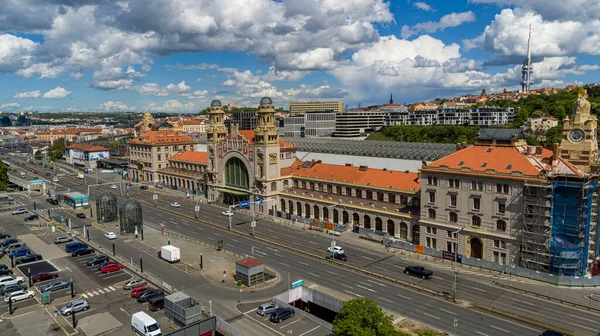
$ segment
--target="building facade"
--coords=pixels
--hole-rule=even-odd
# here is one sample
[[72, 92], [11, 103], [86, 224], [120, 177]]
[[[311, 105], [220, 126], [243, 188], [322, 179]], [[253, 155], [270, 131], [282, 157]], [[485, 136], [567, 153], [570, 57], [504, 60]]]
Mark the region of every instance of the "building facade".
[[99, 160], [110, 159], [110, 152], [108, 148], [86, 144], [77, 143], [68, 146], [66, 154], [66, 161], [70, 164], [80, 167], [85, 168], [97, 168], [97, 161]]
[[158, 181], [163, 185], [168, 188], [185, 192], [189, 194], [194, 194], [205, 195], [206, 188], [207, 168], [207, 152], [190, 149], [186, 151], [180, 151], [169, 158], [167, 166], [158, 170]]
[[396, 124], [428, 126], [429, 125], [459, 125], [482, 126], [488, 126], [503, 125], [512, 122], [516, 116], [515, 109], [510, 107], [506, 108], [487, 106], [482, 106], [475, 108], [451, 107], [445, 107], [433, 109], [410, 109], [405, 112], [397, 112], [395, 115]]
[[529, 118], [525, 126], [526, 129], [534, 133], [539, 132], [544, 132], [553, 127], [559, 126], [558, 119], [553, 117], [545, 116], [547, 117]]
[[258, 123], [258, 119], [257, 115], [255, 111], [237, 110], [232, 112], [232, 118], [227, 122], [227, 126], [232, 125], [236, 125], [239, 130], [254, 130]]
[[357, 137], [376, 130], [384, 126], [385, 112], [378, 110], [347, 110], [338, 114], [337, 113], [334, 136], [339, 137]]
[[317, 112], [332, 111], [335, 113], [340, 113], [344, 111], [344, 105], [343, 101], [324, 101], [320, 102], [316, 101], [310, 102], [291, 102], [289, 106], [289, 111], [290, 115], [294, 115], [309, 112]]
[[336, 117], [336, 113], [332, 111], [326, 111], [324, 112], [309, 112], [302, 114], [288, 116], [283, 118], [283, 136], [288, 137], [322, 137], [331, 136], [335, 130]]

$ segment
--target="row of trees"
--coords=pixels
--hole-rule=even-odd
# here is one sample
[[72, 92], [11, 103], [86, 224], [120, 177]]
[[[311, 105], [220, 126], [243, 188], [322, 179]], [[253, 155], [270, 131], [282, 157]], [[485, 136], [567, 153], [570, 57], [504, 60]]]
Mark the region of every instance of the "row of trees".
[[479, 127], [463, 126], [426, 126], [404, 125], [397, 125], [395, 126], [387, 127], [381, 132], [374, 133], [368, 136], [366, 140], [383, 140], [392, 141], [413, 142], [446, 143], [457, 143], [462, 142], [473, 143], [476, 135], [479, 131]]

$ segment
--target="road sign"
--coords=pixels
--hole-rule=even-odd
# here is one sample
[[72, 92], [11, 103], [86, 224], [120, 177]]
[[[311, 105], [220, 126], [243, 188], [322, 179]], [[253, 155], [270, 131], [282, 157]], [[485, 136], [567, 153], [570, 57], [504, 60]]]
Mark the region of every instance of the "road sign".
[[263, 203], [263, 199], [261, 198], [257, 198], [254, 202], [255, 204], [262, 205]]
[[250, 201], [243, 201], [239, 203], [239, 207], [242, 208], [249, 208], [250, 206]]
[[292, 289], [303, 285], [303, 279], [297, 281], [292, 283], [291, 286]]
[[256, 227], [256, 221], [251, 221], [251, 226], [252, 228]]
[[200, 211], [200, 207], [199, 206], [195, 206], [195, 211], [198, 212]]

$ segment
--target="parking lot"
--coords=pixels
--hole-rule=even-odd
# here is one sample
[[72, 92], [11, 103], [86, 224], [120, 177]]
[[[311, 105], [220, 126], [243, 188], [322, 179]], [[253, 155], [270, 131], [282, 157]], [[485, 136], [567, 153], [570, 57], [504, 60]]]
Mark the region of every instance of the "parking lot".
[[285, 335], [308, 336], [322, 336], [331, 335], [330, 331], [314, 322], [297, 314], [279, 323], [274, 323], [269, 320], [269, 315], [262, 316], [258, 315], [256, 311], [260, 303], [244, 303], [237, 306], [237, 308], [246, 318], [250, 319], [260, 325], [272, 334], [284, 336]]

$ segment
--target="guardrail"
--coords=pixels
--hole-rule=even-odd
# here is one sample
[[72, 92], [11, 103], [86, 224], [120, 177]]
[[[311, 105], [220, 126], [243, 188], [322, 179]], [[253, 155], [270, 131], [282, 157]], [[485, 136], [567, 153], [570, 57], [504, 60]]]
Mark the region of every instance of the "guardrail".
[[596, 313], [600, 313], [600, 309], [589, 306], [587, 306], [569, 301], [564, 300], [547, 295], [515, 287], [510, 285], [499, 283], [495, 281], [492, 281], [493, 284], [497, 286], [505, 289], [509, 289], [520, 293], [544, 299], [550, 301], [559, 303], [564, 305], [568, 305], [577, 308], [589, 311]]

